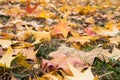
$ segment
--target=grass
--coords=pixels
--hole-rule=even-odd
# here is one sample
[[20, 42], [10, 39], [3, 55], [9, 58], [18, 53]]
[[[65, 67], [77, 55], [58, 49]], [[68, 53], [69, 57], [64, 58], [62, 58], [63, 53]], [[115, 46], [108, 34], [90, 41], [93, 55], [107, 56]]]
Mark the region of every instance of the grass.
[[97, 58], [96, 58], [93, 65], [94, 68], [92, 70], [94, 74], [99, 76], [100, 80], [120, 80], [120, 62], [112, 59], [108, 60], [110, 61], [106, 63], [105, 61], [102, 61]]

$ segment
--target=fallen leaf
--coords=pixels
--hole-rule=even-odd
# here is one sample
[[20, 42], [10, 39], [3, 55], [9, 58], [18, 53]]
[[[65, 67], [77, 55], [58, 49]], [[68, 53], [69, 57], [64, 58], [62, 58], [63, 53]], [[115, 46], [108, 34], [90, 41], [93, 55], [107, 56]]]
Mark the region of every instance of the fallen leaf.
[[[68, 62], [69, 67], [73, 75], [74, 76], [65, 76], [66, 80], [94, 80], [94, 77], [91, 71], [91, 68], [89, 68], [84, 72], [82, 72], [78, 70]], [[98, 80], [98, 79], [97, 78], [97, 80]]]
[[81, 36], [79, 37], [70, 37], [65, 41], [68, 42], [80, 42], [80, 44], [84, 45], [85, 43], [89, 43], [91, 39], [92, 40], [95, 40], [99, 38], [98, 36], [93, 37], [95, 36]]
[[[57, 70], [53, 71], [44, 75], [39, 79], [42, 80], [52, 80], [50, 79], [55, 80], [63, 80], [63, 77], [64, 73], [60, 70]], [[61, 74], [62, 75], [59, 74], [60, 72]], [[58, 72], [59, 72], [59, 73], [58, 74]]]
[[34, 7], [31, 7], [30, 2], [32, 0], [27, 0], [26, 3], [27, 3], [26, 6], [27, 4], [25, 11], [26, 9], [26, 12], [30, 14], [34, 12], [34, 10], [38, 7], [38, 3], [36, 3]]
[[120, 57], [120, 50], [118, 49], [114, 46], [114, 47], [111, 54], [110, 53], [108, 57], [113, 59], [118, 60]]
[[101, 29], [100, 27], [100, 32], [96, 34], [99, 34], [97, 35], [108, 36], [116, 36], [119, 32], [118, 28], [115, 26], [111, 28], [113, 29], [112, 30], [106, 29]]
[[28, 37], [32, 35], [33, 36], [35, 40], [34, 43], [31, 44], [34, 44], [39, 43], [45, 41], [50, 41], [51, 39], [51, 37], [50, 32], [42, 31], [38, 31], [30, 30], [26, 30], [28, 31], [24, 31], [18, 34], [17, 33], [18, 38], [22, 41], [26, 40]]
[[88, 27], [83, 30], [90, 36], [94, 36], [95, 34], [95, 33], [92, 29], [92, 27]]
[[0, 63], [6, 65], [4, 66], [10, 67], [11, 63], [11, 61], [15, 58], [11, 56], [13, 55], [13, 49], [10, 47], [9, 47], [3, 56], [0, 60]]
[[22, 48], [18, 49], [14, 49], [14, 55], [17, 55], [18, 53], [22, 53], [23, 56], [26, 56], [26, 59], [29, 59], [36, 60], [36, 55], [35, 57], [36, 53], [34, 50], [34, 47], [30, 47], [27, 49], [20, 49]]
[[39, 14], [36, 15], [37, 18], [46, 18], [46, 19], [50, 18], [50, 12], [43, 10], [41, 10]]
[[115, 37], [109, 38], [110, 43], [112, 43], [118, 45], [119, 45], [120, 41], [120, 36]]
[[96, 23], [94, 22], [96, 21], [92, 18], [94, 17], [89, 17], [91, 18], [87, 18], [85, 22], [92, 24]]
[[14, 41], [8, 40], [0, 39], [0, 45], [4, 48], [9, 48], [10, 46], [11, 45], [17, 42], [18, 41]]
[[51, 34], [54, 36], [60, 34], [61, 34], [65, 37], [63, 38], [67, 38], [68, 34], [68, 32], [72, 29], [66, 25], [68, 24], [62, 22], [61, 24], [61, 22], [56, 25], [51, 27], [53, 27], [53, 31], [52, 29]]

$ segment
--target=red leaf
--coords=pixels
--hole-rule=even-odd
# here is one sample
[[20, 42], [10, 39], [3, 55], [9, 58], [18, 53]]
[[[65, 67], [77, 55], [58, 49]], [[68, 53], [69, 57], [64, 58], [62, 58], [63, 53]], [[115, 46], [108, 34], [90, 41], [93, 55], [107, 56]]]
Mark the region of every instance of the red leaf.
[[88, 27], [83, 30], [90, 36], [94, 36], [95, 34], [92, 29], [92, 27]]
[[31, 12], [32, 14], [34, 10], [38, 7], [38, 3], [36, 3], [34, 7], [31, 7], [30, 2], [32, 0], [27, 0], [26, 4], [27, 3], [26, 9], [25, 9], [27, 13], [31, 14]]

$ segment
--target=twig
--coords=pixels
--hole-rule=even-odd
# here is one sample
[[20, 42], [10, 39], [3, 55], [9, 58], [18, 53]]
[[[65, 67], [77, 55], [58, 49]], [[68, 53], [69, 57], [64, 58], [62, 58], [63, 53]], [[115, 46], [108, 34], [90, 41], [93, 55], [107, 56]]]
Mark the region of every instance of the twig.
[[110, 71], [112, 72], [109, 72], [99, 76], [99, 78], [103, 77], [107, 75], [109, 75], [113, 73], [114, 73], [114, 71]]

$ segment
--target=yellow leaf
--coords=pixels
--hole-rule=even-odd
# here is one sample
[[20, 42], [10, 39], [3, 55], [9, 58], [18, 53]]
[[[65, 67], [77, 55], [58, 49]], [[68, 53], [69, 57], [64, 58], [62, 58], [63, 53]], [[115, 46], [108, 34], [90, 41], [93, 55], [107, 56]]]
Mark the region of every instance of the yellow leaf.
[[14, 58], [13, 56], [12, 58], [13, 52], [13, 50], [10, 46], [8, 49], [0, 60], [0, 63], [6, 65], [4, 66], [10, 67], [11, 62]]
[[10, 40], [0, 40], [0, 44], [3, 48], [7, 48], [11, 46], [10, 45], [12, 44], [12, 41]]
[[[56, 70], [54, 71], [53, 71], [49, 73], [42, 76], [43, 77], [39, 79], [41, 80], [63, 80], [62, 74], [63, 75], [65, 74], [60, 70]], [[61, 74], [62, 75], [59, 74], [60, 72]], [[59, 72], [59, 73], [58, 74], [58, 72]]]
[[89, 17], [91, 18], [87, 18], [86, 21], [87, 23], [94, 24], [95, 23], [95, 19], [94, 21], [93, 17]]
[[83, 13], [86, 14], [90, 12], [91, 11], [95, 12], [93, 11], [97, 10], [93, 7], [89, 5], [88, 5], [83, 9]]
[[6, 40], [0, 39], [0, 44], [3, 48], [7, 48], [11, 46], [10, 45], [17, 42], [17, 41]]
[[26, 0], [20, 0], [20, 2], [26, 2]]
[[20, 45], [13, 47], [19, 49], [20, 49], [28, 47], [32, 47], [33, 45], [33, 44], [21, 41], [17, 43], [15, 43]]
[[34, 43], [31, 44], [34, 44], [39, 43], [45, 41], [50, 41], [51, 39], [51, 37], [50, 32], [42, 31], [36, 31], [32, 30], [29, 30], [22, 32], [18, 34], [18, 38], [23, 41], [27, 39], [28, 37], [32, 35], [33, 36], [35, 40]]
[[47, 12], [44, 10], [42, 10], [41, 13], [37, 14], [37, 17], [40, 18], [50, 18], [50, 14], [49, 13], [51, 12]]
[[65, 76], [66, 80], [94, 80], [94, 77], [91, 71], [91, 68], [89, 68], [84, 72], [82, 72], [78, 70], [74, 67], [68, 62], [69, 67], [73, 75], [74, 76]]
[[69, 37], [66, 42], [81, 42], [79, 43], [83, 45], [88, 42], [89, 44], [90, 40], [95, 40], [99, 38], [100, 37], [94, 36], [96, 37], [90, 36], [82, 36], [78, 37]]
[[105, 26], [107, 29], [112, 30], [114, 25], [115, 25], [113, 22], [109, 21]]

